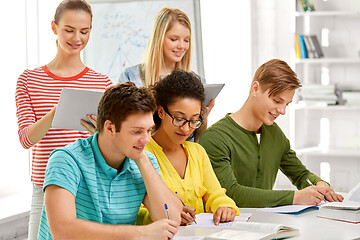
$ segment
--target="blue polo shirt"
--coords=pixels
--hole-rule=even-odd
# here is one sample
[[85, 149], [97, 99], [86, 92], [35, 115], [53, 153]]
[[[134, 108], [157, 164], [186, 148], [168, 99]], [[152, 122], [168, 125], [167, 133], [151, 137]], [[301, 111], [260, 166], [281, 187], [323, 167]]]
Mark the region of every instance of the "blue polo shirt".
[[[98, 133], [86, 139], [79, 139], [75, 142], [64, 147], [54, 150], [50, 156], [45, 175], [44, 189], [50, 185], [57, 185], [71, 192], [75, 197], [76, 212], [77, 218], [89, 221], [107, 224], [135, 224], [138, 211], [144, 197], [146, 190], [141, 174], [134, 160], [125, 157], [122, 169], [120, 173], [115, 169], [109, 166], [101, 154], [97, 143]], [[46, 216], [45, 208], [43, 208], [42, 216], [38, 235], [38, 239], [52, 239]], [[155, 169], [159, 174], [159, 169], [156, 158], [151, 153], [146, 152]]]

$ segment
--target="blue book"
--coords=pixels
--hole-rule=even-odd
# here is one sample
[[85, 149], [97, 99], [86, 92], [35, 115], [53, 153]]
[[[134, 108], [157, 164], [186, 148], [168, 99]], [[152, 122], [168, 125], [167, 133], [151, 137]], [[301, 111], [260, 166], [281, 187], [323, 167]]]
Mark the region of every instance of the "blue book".
[[299, 42], [300, 52], [301, 58], [308, 58], [307, 51], [303, 37], [303, 35], [299, 35]]

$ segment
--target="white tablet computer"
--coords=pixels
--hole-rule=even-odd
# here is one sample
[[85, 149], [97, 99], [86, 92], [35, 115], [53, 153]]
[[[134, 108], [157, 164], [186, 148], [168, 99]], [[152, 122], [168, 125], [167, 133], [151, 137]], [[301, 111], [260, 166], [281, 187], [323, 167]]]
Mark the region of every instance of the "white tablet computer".
[[85, 129], [81, 126], [80, 121], [81, 119], [85, 120], [89, 122], [86, 117], [87, 114], [93, 114], [97, 115], [97, 110], [98, 104], [104, 92], [100, 91], [82, 90], [78, 89], [64, 88], [61, 93], [56, 111], [54, 117], [52, 125], [53, 128], [64, 129], [69, 129], [81, 131], [85, 131]]
[[204, 84], [205, 94], [205, 107], [211, 100], [212, 99], [217, 97], [217, 96], [220, 92], [224, 86], [226, 84]]

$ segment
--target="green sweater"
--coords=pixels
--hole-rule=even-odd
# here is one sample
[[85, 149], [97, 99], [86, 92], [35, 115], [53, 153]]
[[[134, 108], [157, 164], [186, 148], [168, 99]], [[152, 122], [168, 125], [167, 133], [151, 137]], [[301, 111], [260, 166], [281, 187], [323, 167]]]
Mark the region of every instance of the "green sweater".
[[204, 132], [200, 138], [200, 143], [205, 149], [211, 161], [214, 170], [221, 184], [227, 191], [227, 195], [231, 197], [239, 207], [269, 207], [292, 204], [294, 195], [294, 191], [288, 190], [272, 190], [279, 168], [299, 190], [309, 186], [306, 180], [307, 177], [311, 182], [315, 184], [321, 179], [317, 176], [306, 169], [306, 168], [297, 157], [295, 152], [291, 150], [289, 141], [276, 123], [270, 126], [263, 124], [261, 127], [261, 132], [260, 145], [255, 132], [246, 130], [236, 123], [229, 114], [214, 124]]

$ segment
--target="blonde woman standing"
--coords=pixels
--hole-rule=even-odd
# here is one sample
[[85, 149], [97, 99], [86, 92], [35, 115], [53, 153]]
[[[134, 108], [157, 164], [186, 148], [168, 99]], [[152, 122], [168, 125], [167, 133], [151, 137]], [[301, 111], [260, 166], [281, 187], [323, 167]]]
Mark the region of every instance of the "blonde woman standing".
[[[171, 8], [162, 8], [155, 18], [148, 44], [145, 51], [143, 61], [142, 63], [125, 69], [121, 74], [119, 78], [119, 82], [124, 82], [129, 81], [133, 82], [138, 86], [144, 86], [148, 87], [153, 85], [161, 79], [172, 73], [176, 69], [182, 70], [190, 72], [191, 54], [191, 37], [192, 39], [191, 24], [187, 15], [179, 9]], [[205, 108], [204, 117], [204, 123], [201, 128], [196, 131], [195, 136], [195, 141], [207, 127], [207, 116], [214, 105], [214, 98]], [[204, 84], [206, 79], [201, 79]]]

